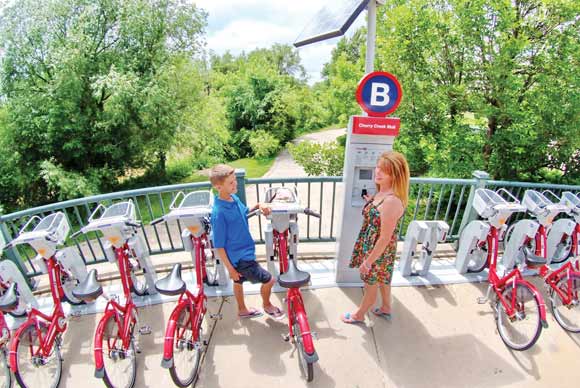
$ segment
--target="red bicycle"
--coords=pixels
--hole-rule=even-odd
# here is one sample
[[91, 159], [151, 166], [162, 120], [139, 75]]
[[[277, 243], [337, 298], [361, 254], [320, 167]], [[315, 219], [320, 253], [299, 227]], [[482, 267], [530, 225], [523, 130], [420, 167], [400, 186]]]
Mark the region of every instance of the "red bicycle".
[[[209, 191], [197, 191], [185, 195], [178, 193], [170, 207], [171, 212], [162, 217], [153, 221], [151, 225], [174, 220], [179, 220], [185, 227], [181, 235], [184, 248], [191, 253], [196, 272], [196, 287], [193, 293], [187, 290], [185, 282], [181, 278], [181, 264], [175, 264], [168, 276], [156, 282], [155, 286], [158, 292], [165, 295], [179, 295], [178, 302], [171, 314], [166, 328], [163, 357], [161, 365], [169, 370], [172, 379], [178, 387], [188, 387], [197, 380], [202, 353], [207, 343], [204, 339], [202, 324], [207, 310], [207, 297], [204, 291], [204, 282], [213, 285], [217, 285], [216, 278], [208, 279], [208, 274], [206, 270], [206, 262], [208, 255], [214, 257], [209, 237], [210, 233], [210, 219], [213, 197]], [[174, 207], [174, 202], [183, 195], [180, 206]]]
[[[105, 296], [108, 300], [104, 313], [97, 326], [94, 339], [95, 377], [102, 379], [108, 388], [132, 388], [135, 383], [137, 366], [136, 355], [139, 351], [135, 343], [134, 330], [138, 323], [137, 308], [132, 297], [132, 292], [143, 296], [147, 291], [146, 281], [138, 278], [138, 271], [143, 270], [142, 275], [151, 274], [152, 268], [142, 266], [139, 260], [144, 252], [137, 231], [140, 225], [135, 219], [135, 210], [132, 200], [111, 205], [107, 209], [100, 204], [89, 219], [89, 223], [73, 236], [92, 231], [101, 231], [107, 241], [104, 245], [105, 253], [109, 261], [117, 263], [121, 280], [124, 298], [122, 303], [117, 296], [107, 297], [97, 279], [97, 271], [92, 268], [85, 280], [72, 291], [75, 296], [86, 301], [93, 301], [101, 295]], [[150, 334], [150, 327], [144, 326], [139, 329], [140, 334]], [[103, 212], [99, 218], [94, 218], [101, 207]]]
[[[577, 255], [578, 251], [577, 239], [578, 224], [576, 224], [575, 230], [571, 233], [572, 237], [571, 252], [573, 258], [553, 272], [547, 264], [539, 266], [538, 273], [544, 279], [544, 283], [549, 295], [551, 309], [556, 320], [561, 327], [568, 331], [575, 333], [580, 333], [580, 269]], [[529, 189], [524, 196], [524, 201], [530, 213], [537, 219], [540, 224], [538, 231], [534, 238], [526, 237], [524, 244], [523, 253], [526, 263], [537, 263], [545, 260], [547, 251], [546, 242], [547, 244], [546, 227], [550, 226], [553, 218], [563, 211], [570, 212], [574, 215], [580, 210], [580, 202], [577, 197], [564, 196], [565, 201], [555, 204], [549, 200], [541, 193]]]
[[[498, 193], [506, 191], [501, 189], [497, 192], [486, 189], [477, 189], [474, 198], [474, 206], [480, 215], [484, 215], [488, 219], [489, 229], [486, 240], [487, 248], [487, 263], [489, 267], [488, 279], [489, 285], [485, 298], [478, 298], [478, 303], [483, 304], [489, 301], [492, 288], [496, 296], [495, 302], [492, 306], [496, 313], [496, 323], [501, 339], [509, 348], [520, 351], [526, 350], [535, 344], [543, 328], [547, 327], [545, 304], [541, 295], [534, 285], [524, 279], [518, 267], [513, 268], [506, 276], [500, 276], [497, 271], [498, 257], [499, 231], [513, 212], [520, 212], [526, 209], [513, 197], [514, 202], [508, 202]], [[546, 263], [545, 259], [534, 256], [527, 259], [530, 265], [542, 265]]]
[[[297, 190], [285, 187], [274, 187], [268, 189], [265, 194], [266, 201], [271, 209], [271, 214], [266, 217], [271, 225], [266, 227], [266, 244], [273, 246], [273, 255], [278, 258], [280, 275], [278, 277], [278, 282], [280, 286], [287, 289], [286, 301], [287, 305], [289, 333], [283, 337], [286, 342], [292, 340], [297, 349], [301, 368], [308, 382], [313, 381], [313, 364], [319, 360], [314, 345], [311, 331], [300, 288], [308, 284], [310, 280], [310, 273], [297, 269], [297, 246], [299, 239], [299, 232], [297, 218], [299, 213], [320, 218], [319, 214], [307, 208], [300, 206], [297, 199]], [[247, 216], [251, 217], [260, 210], [256, 210]]]
[[7, 325], [3, 313], [11, 311], [17, 307], [18, 303], [18, 299], [14, 297], [15, 298], [10, 299], [9, 295], [16, 295], [16, 283], [11, 283], [13, 284], [6, 289], [14, 288], [14, 289], [4, 294], [0, 299], [0, 318], [0, 387], [8, 388], [11, 387], [12, 381], [12, 376], [8, 360], [8, 349], [10, 341], [10, 331]]
[[[67, 237], [70, 227], [66, 218], [62, 212], [57, 212], [43, 218], [32, 231], [24, 232], [31, 223], [32, 219], [23, 227], [16, 239], [8, 245], [13, 246], [26, 243], [32, 246], [40, 256], [36, 263], [41, 265], [42, 272], [48, 273], [51, 293], [54, 305], [52, 314], [47, 315], [35, 308], [30, 309], [27, 319], [16, 332], [10, 348], [10, 366], [18, 382], [21, 387], [32, 387], [47, 386], [53, 388], [58, 386], [61, 378], [62, 368], [62, 360], [60, 351], [62, 336], [67, 328], [67, 320], [62, 307], [62, 301], [66, 298], [62, 279], [70, 279], [70, 275], [66, 275], [62, 265], [57, 259], [57, 246], [62, 245]], [[13, 284], [3, 296], [4, 304], [18, 303], [16, 289]]]

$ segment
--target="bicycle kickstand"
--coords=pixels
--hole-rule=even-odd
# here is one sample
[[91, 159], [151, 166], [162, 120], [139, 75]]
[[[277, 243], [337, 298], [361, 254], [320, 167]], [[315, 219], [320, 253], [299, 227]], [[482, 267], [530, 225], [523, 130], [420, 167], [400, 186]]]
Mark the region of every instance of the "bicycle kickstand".
[[490, 294], [492, 287], [491, 283], [488, 287], [486, 294], [484, 297], [478, 297], [477, 299], [477, 303], [480, 304], [484, 304], [488, 302]]

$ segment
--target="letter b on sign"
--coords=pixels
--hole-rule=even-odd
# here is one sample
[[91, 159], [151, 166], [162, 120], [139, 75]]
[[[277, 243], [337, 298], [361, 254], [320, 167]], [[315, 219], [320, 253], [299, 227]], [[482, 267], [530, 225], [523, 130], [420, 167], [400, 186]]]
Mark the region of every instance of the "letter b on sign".
[[390, 114], [396, 110], [401, 100], [402, 94], [401, 86], [395, 76], [386, 72], [372, 72], [365, 76], [359, 83], [356, 94], [357, 101], [362, 108], [369, 116], [384, 117]]
[[385, 106], [389, 104], [390, 99], [388, 94], [390, 89], [388, 84], [382, 83], [373, 82], [371, 92], [371, 105], [376, 106]]

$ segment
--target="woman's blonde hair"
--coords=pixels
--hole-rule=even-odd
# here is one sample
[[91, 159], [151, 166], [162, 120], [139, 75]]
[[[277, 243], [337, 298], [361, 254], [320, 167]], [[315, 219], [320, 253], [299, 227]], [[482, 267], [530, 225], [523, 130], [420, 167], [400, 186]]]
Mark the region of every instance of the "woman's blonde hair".
[[[384, 172], [392, 176], [393, 180], [392, 184], [394, 194], [401, 200], [403, 207], [407, 208], [408, 202], [410, 175], [409, 167], [405, 157], [401, 153], [394, 151], [385, 151], [380, 157], [377, 164]], [[380, 190], [379, 186], [377, 184], [377, 192]]]

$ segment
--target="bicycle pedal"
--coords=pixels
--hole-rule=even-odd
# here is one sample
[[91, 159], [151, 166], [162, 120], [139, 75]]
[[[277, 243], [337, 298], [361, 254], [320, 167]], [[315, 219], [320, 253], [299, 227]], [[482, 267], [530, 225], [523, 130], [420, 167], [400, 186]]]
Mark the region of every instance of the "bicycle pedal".
[[139, 328], [139, 334], [142, 335], [150, 335], [152, 331], [150, 326], [149, 325], [145, 325]]
[[289, 342], [290, 340], [290, 335], [289, 333], [287, 334], [283, 334], [281, 335], [283, 340], [286, 342]]
[[477, 303], [480, 304], [486, 304], [488, 302], [488, 298], [482, 297], [478, 297], [477, 299]]
[[210, 314], [210, 318], [216, 320], [221, 320], [223, 317], [223, 315], [219, 313], [215, 313], [217, 314]]
[[81, 316], [81, 311], [77, 310], [69, 312], [69, 313], [67, 317], [69, 319], [76, 318], [80, 318]]

